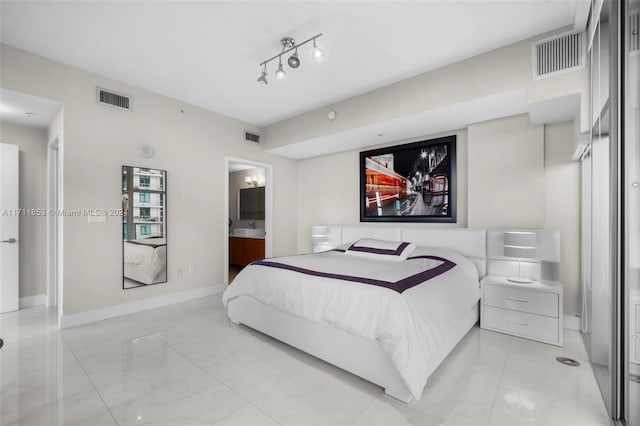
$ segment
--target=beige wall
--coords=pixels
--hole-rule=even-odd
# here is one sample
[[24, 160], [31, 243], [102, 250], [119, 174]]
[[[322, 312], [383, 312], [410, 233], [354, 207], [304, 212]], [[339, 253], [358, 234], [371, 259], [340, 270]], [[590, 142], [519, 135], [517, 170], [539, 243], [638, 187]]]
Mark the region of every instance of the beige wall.
[[513, 90], [525, 89], [528, 103], [537, 102], [575, 93], [580, 95], [579, 122], [583, 132], [589, 130], [589, 74], [586, 68], [539, 80], [532, 80], [531, 42], [568, 30], [562, 29], [485, 53], [381, 88], [331, 105], [338, 115], [334, 121], [327, 120], [328, 107], [314, 110], [268, 126], [264, 130], [265, 146], [270, 149], [331, 134], [350, 130], [398, 118], [441, 108]]
[[[45, 130], [21, 126], [0, 121], [0, 142], [17, 145], [19, 149], [19, 209], [46, 209], [47, 157], [47, 135]], [[46, 294], [46, 216], [40, 216], [24, 215], [19, 218], [19, 296], [24, 297]]]
[[[223, 252], [226, 245], [224, 234], [226, 228], [224, 191], [226, 155], [273, 165], [274, 206], [297, 206], [295, 184], [297, 167], [294, 161], [264, 153], [259, 145], [243, 141], [244, 128], [252, 128], [246, 123], [59, 63], [1, 44], [0, 49], [0, 70], [3, 88], [58, 101], [64, 105], [64, 135], [61, 149], [63, 165], [63, 208], [68, 209], [97, 208], [119, 208], [121, 165], [133, 165], [167, 170], [168, 283], [122, 291], [121, 217], [108, 217], [107, 223], [88, 223], [87, 217], [65, 217], [63, 221], [63, 279], [64, 315], [224, 283]], [[288, 208], [277, 211], [273, 225], [273, 246], [274, 256], [296, 253], [296, 209]], [[96, 85], [134, 96], [134, 111], [124, 111], [96, 104], [95, 97]], [[152, 159], [137, 157], [136, 145], [149, 142], [156, 150]], [[177, 267], [194, 266], [194, 276], [176, 276]]]
[[[579, 164], [569, 161], [576, 138], [574, 122], [542, 126], [531, 125], [527, 114], [471, 125], [467, 129], [396, 142], [391, 145], [453, 134], [457, 135], [458, 161], [458, 222], [454, 224], [407, 224], [402, 226], [415, 227], [445, 227], [545, 229], [560, 230], [562, 240], [562, 261], [561, 278], [565, 292], [564, 305], [565, 314], [579, 313], [579, 272], [580, 268], [579, 245]], [[359, 151], [350, 151], [300, 161], [298, 181], [298, 251], [302, 253], [311, 251], [310, 227], [317, 224], [359, 224]]]
[[580, 163], [570, 161], [573, 151], [576, 138], [574, 123], [562, 123], [560, 124], [545, 125], [545, 211], [544, 228], [549, 229], [556, 229], [561, 231], [561, 280], [564, 290], [564, 312], [566, 316], [581, 312], [580, 263], [581, 242], [580, 237]]
[[[309, 228], [316, 223], [358, 223], [358, 151], [351, 151], [297, 162], [264, 153], [261, 146], [243, 141], [243, 131], [248, 124], [33, 55], [1, 44], [0, 68], [3, 88], [56, 100], [64, 106], [64, 135], [62, 148], [64, 208], [118, 208], [120, 165], [127, 164], [168, 170], [168, 197], [169, 283], [125, 292], [121, 288], [120, 218], [109, 218], [106, 224], [88, 224], [86, 218], [68, 217], [63, 220], [65, 314], [74, 313], [215, 284], [223, 283], [224, 217], [224, 156], [244, 158], [273, 165], [274, 193], [274, 256], [310, 251]], [[458, 223], [446, 226], [555, 228], [566, 231], [548, 207], [558, 195], [556, 173], [569, 176], [559, 149], [545, 157], [545, 138], [568, 146], [566, 125], [551, 125], [546, 134], [543, 126], [531, 126], [526, 115], [472, 125], [465, 129], [392, 143], [410, 142], [448, 134], [458, 135]], [[267, 143], [276, 146], [471, 99], [521, 87], [527, 88], [529, 98], [536, 101], [569, 93], [580, 93], [582, 103], [588, 90], [588, 74], [583, 70], [539, 82], [530, 81], [530, 43], [523, 42], [336, 104], [341, 121], [328, 125], [324, 108], [269, 126], [264, 132]], [[105, 87], [134, 96], [135, 109], [129, 113], [95, 104], [95, 86]], [[565, 252], [579, 242], [568, 232], [562, 268], [578, 266], [578, 252]], [[135, 147], [142, 142], [152, 144], [157, 152], [151, 160], [137, 157]], [[504, 148], [510, 150], [523, 167], [510, 176]], [[576, 312], [577, 291], [570, 290], [565, 299], [566, 311]], [[503, 193], [488, 193], [486, 188], [495, 187], [497, 177], [510, 185]], [[193, 265], [195, 276], [176, 276], [175, 269]], [[563, 190], [578, 195], [578, 185], [569, 180]], [[506, 143], [523, 143], [527, 156]], [[565, 221], [578, 221], [578, 214], [568, 213]], [[573, 272], [562, 272], [569, 281], [578, 274]], [[513, 207], [495, 209], [500, 203]], [[502, 197], [494, 201], [484, 197]]]
[[472, 125], [468, 127], [469, 139], [469, 155], [471, 159], [468, 172], [469, 198], [469, 228], [543, 228], [545, 207], [544, 168], [544, 126], [532, 126], [527, 115], [521, 115]]
[[[298, 189], [298, 252], [306, 253], [311, 251], [311, 226], [319, 224], [359, 224], [359, 151], [350, 151], [299, 161]], [[426, 224], [406, 224], [407, 227], [415, 226], [420, 227], [467, 227], [467, 186], [466, 182], [467, 158], [467, 130], [460, 130], [445, 133], [414, 138], [393, 143], [385, 146], [412, 142], [449, 135], [456, 135], [458, 179], [457, 194], [457, 223], [447, 224], [442, 223]], [[381, 147], [386, 145], [377, 145], [371, 148]]]

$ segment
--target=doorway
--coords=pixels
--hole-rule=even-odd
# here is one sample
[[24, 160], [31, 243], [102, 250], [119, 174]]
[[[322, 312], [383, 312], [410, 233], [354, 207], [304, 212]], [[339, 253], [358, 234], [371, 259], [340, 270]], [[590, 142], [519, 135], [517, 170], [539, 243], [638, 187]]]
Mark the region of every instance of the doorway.
[[272, 165], [233, 157], [225, 157], [225, 172], [224, 265], [224, 284], [229, 284], [238, 272], [247, 264], [259, 258], [272, 257], [272, 204], [273, 195]]
[[[62, 213], [60, 209], [60, 157], [59, 153], [60, 141], [60, 136], [56, 135], [47, 145], [47, 210], [49, 214], [47, 216], [47, 249], [46, 272], [47, 302], [47, 308], [58, 308], [60, 289], [59, 288], [60, 278], [60, 246], [59, 242], [60, 238], [60, 229]], [[61, 310], [58, 309], [58, 318], [61, 318]]]

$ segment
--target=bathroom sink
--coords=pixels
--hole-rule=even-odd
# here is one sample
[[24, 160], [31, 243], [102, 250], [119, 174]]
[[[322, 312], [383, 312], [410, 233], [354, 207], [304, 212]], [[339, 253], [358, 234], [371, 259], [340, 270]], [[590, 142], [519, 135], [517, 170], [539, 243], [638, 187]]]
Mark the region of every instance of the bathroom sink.
[[251, 228], [237, 228], [233, 230], [233, 236], [242, 237], [264, 237], [265, 233], [265, 230], [260, 228], [255, 229]]

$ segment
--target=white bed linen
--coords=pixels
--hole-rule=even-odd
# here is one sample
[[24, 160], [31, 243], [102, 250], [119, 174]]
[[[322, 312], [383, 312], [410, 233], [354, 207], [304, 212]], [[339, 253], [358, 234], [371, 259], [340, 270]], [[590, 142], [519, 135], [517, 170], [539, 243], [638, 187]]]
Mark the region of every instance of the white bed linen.
[[[446, 272], [401, 293], [379, 286], [313, 276], [266, 266], [250, 265], [239, 274], [223, 295], [225, 305], [235, 297], [250, 296], [261, 302], [283, 311], [314, 321], [324, 322], [358, 336], [379, 340], [414, 397], [419, 400], [428, 376], [428, 362], [447, 335], [479, 300], [479, 282], [477, 270], [471, 261], [451, 250], [418, 247], [410, 257], [428, 255], [446, 258], [457, 265]], [[384, 262], [352, 257], [340, 252], [331, 251], [322, 253], [271, 259], [278, 262], [314, 270], [321, 270], [331, 264], [329, 272], [395, 281], [423, 269], [439, 265], [440, 261], [428, 259], [410, 260], [403, 262]]]
[[[124, 262], [130, 264], [139, 266], [138, 270], [144, 274], [147, 278], [143, 282], [152, 282], [152, 281], [156, 275], [166, 268], [166, 245], [161, 245], [157, 247], [146, 245], [131, 243], [125, 240], [124, 245]], [[156, 241], [156, 244], [161, 243], [160, 241]]]

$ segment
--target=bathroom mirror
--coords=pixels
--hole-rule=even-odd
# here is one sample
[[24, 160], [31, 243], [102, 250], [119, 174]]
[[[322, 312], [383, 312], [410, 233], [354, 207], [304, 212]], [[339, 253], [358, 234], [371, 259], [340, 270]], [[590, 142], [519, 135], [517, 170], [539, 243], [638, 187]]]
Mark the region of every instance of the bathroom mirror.
[[127, 289], [167, 282], [166, 195], [166, 171], [132, 166], [122, 166], [122, 209], [123, 267], [123, 288]]

